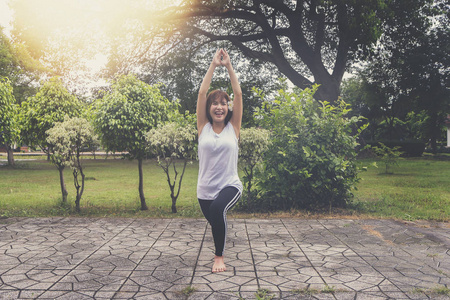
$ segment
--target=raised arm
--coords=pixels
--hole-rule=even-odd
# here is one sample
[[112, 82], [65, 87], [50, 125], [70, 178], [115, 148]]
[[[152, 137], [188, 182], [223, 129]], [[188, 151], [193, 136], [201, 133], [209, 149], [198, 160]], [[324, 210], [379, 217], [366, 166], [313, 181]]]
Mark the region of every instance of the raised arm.
[[243, 106], [242, 91], [237, 77], [231, 64], [230, 58], [226, 50], [222, 50], [222, 59], [221, 63], [227, 68], [229, 75], [232, 87], [234, 97], [233, 102], [233, 114], [230, 120], [231, 123], [235, 129], [236, 134], [239, 139], [240, 130], [242, 121], [243, 110]]
[[221, 51], [222, 50], [218, 49], [215, 54], [207, 72], [203, 80], [199, 90], [197, 102], [197, 123], [198, 135], [200, 136], [202, 130], [205, 125], [209, 122], [207, 118], [206, 111], [206, 103], [207, 95], [213, 75], [214, 71], [216, 67], [221, 65]]

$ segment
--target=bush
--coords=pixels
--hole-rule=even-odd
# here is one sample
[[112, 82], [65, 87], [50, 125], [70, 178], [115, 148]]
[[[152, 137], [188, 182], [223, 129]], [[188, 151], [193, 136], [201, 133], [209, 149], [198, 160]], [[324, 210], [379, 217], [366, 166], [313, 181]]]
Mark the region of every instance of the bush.
[[255, 173], [258, 167], [262, 163], [264, 154], [267, 150], [270, 144], [270, 131], [260, 128], [244, 128], [240, 130], [239, 149], [240, 168], [244, 171], [243, 183], [246, 188], [246, 191], [244, 199], [238, 202], [238, 208], [245, 209], [250, 209], [258, 205], [256, 199], [258, 191], [254, 189], [253, 190]]
[[[170, 189], [172, 202], [172, 213], [177, 213], [176, 202], [180, 193], [182, 181], [186, 168], [187, 163], [193, 161], [197, 155], [197, 131], [194, 126], [188, 123], [171, 122], [155, 129], [151, 129], [146, 135], [146, 139], [151, 152], [157, 156], [159, 166], [162, 168], [166, 175], [167, 181]], [[177, 161], [180, 161], [183, 167], [180, 175], [180, 167], [177, 171]]]
[[271, 131], [272, 142], [265, 156], [263, 171], [258, 174], [259, 179], [259, 188], [264, 192], [259, 204], [262, 210], [287, 210], [293, 208], [315, 208], [329, 206], [345, 206], [352, 196], [351, 191], [358, 179], [357, 175], [358, 170], [355, 162], [356, 158], [357, 136], [351, 133], [355, 131], [359, 134], [366, 126], [360, 127], [356, 124], [360, 121], [359, 117], [347, 118], [347, 114], [350, 110], [343, 101], [339, 101], [336, 107], [327, 102], [318, 102], [312, 98], [317, 87], [307, 89], [301, 92], [287, 92], [281, 89], [273, 102], [265, 101], [263, 106], [257, 113], [257, 117], [263, 127]]

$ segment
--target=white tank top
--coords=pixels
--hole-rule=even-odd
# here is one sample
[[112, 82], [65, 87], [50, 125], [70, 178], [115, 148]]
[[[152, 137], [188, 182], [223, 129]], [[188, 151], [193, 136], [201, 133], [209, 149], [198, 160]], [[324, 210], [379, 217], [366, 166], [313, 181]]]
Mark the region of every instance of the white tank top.
[[238, 140], [234, 128], [229, 121], [223, 130], [220, 134], [214, 132], [210, 123], [207, 123], [202, 130], [199, 140], [198, 149], [199, 165], [199, 169], [197, 189], [197, 198], [204, 200], [214, 200], [222, 189], [229, 186], [235, 187], [242, 192], [242, 184], [238, 176], [237, 163], [238, 165]]

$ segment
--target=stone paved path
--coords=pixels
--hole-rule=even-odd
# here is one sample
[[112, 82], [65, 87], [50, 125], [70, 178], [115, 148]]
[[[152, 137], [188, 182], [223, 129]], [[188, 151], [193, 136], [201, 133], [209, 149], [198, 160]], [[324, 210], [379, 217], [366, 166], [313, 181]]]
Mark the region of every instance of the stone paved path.
[[204, 220], [188, 219], [27, 218], [0, 220], [0, 299], [219, 299], [257, 299], [257, 290], [261, 299], [325, 299], [450, 299], [450, 229], [447, 223], [404, 223], [387, 220], [281, 219], [230, 219], [226, 249], [228, 272], [217, 274], [210, 273], [213, 244], [210, 231]]

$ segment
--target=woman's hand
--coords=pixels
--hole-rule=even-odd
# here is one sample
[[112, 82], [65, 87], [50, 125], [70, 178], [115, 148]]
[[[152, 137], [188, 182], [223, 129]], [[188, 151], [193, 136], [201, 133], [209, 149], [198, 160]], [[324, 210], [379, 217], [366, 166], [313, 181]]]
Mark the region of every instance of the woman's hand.
[[231, 64], [230, 58], [228, 54], [225, 49], [220, 49], [221, 57], [222, 57], [221, 64], [222, 65], [226, 67], [227, 68], [232, 65]]
[[221, 58], [223, 54], [222, 53], [223, 50], [222, 49], [218, 49], [215, 54], [212, 61], [212, 65], [215, 67], [222, 65], [222, 63]]

